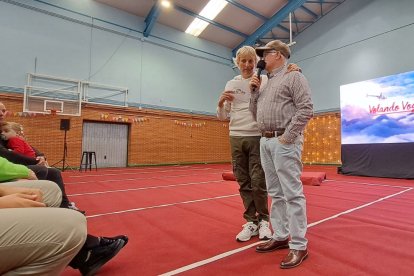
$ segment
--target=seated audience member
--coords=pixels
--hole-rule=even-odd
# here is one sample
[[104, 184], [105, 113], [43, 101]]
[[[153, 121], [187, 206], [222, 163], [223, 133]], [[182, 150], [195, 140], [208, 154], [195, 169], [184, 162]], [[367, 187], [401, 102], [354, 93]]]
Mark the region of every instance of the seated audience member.
[[9, 149], [22, 154], [29, 157], [36, 158], [36, 154], [32, 147], [26, 141], [23, 136], [23, 129], [21, 125], [17, 123], [13, 122], [6, 122], [1, 126], [1, 130], [2, 138], [7, 141], [6, 147]]
[[[61, 270], [59, 264], [64, 263], [64, 267], [69, 261], [72, 268], [79, 269], [82, 275], [94, 275], [101, 267], [115, 256], [128, 242], [128, 237], [123, 235], [112, 237], [97, 237], [88, 234], [80, 250], [77, 249], [73, 254], [70, 259], [64, 259], [56, 265], [56, 271]], [[45, 181], [25, 180], [26, 181], [0, 182], [0, 197], [3, 196], [1, 191], [10, 186], [18, 190], [14, 194], [24, 194], [23, 196], [18, 195], [2, 198], [6, 202], [5, 206], [0, 203], [0, 208], [26, 207], [59, 207], [61, 203], [61, 192], [55, 184], [49, 181]], [[0, 181], [12, 180], [26, 178], [32, 174], [28, 168], [22, 165], [14, 164], [8, 161], [4, 158], [0, 157]], [[78, 213], [71, 211], [64, 212], [54, 211], [48, 211], [59, 216], [60, 213], [67, 223], [63, 226], [68, 230], [61, 233], [71, 235], [73, 228], [78, 228], [78, 219], [70, 220], [77, 217], [71, 213]], [[44, 225], [45, 230], [55, 227], [54, 215], [50, 215], [51, 220], [44, 219], [40, 220], [34, 219], [30, 222], [37, 221], [41, 224], [30, 228], [37, 231], [39, 226]], [[0, 266], [0, 275], [19, 267], [20, 262], [11, 262], [9, 265], [3, 264], [3, 256]], [[0, 228], [1, 233], [6, 233], [6, 230], [11, 228], [6, 226], [2, 216], [5, 211], [0, 209], [0, 218], [2, 222]], [[1, 250], [6, 250], [6, 243], [3, 247], [3, 234], [0, 237], [0, 257], [4, 254], [13, 255]], [[46, 238], [50, 235], [56, 238], [52, 231], [51, 233], [45, 233], [44, 241], [49, 242]], [[27, 273], [37, 275], [57, 275], [59, 274], [37, 273]], [[35, 263], [34, 266], [42, 268], [42, 263]], [[29, 236], [36, 240], [40, 237], [35, 236]], [[22, 250], [24, 256], [27, 256], [26, 250]], [[37, 256], [41, 253], [35, 251], [34, 255]], [[10, 220], [11, 225], [18, 225]], [[28, 267], [25, 271], [30, 271], [31, 266]], [[22, 227], [22, 229], [29, 229], [30, 227]], [[12, 213], [11, 218], [16, 217]], [[40, 230], [39, 235], [44, 233]], [[3, 232], [2, 227], [6, 227]], [[55, 250], [49, 248], [51, 252]], [[65, 251], [61, 253], [65, 256]], [[44, 196], [42, 200], [42, 192]], [[37, 215], [32, 218], [36, 218]]]
[[[30, 187], [16, 187], [18, 182], [1, 183], [0, 188], [0, 259], [0, 275], [60, 275], [68, 264], [81, 249], [86, 240], [86, 220], [84, 216], [71, 210], [58, 208], [41, 208], [47, 206], [56, 206], [60, 205], [61, 194], [59, 189], [54, 183], [47, 181], [32, 180]], [[48, 194], [42, 194], [41, 190], [48, 190]]]
[[[80, 210], [75, 206], [73, 202], [70, 202], [66, 194], [65, 189], [64, 183], [62, 178], [61, 173], [58, 169], [54, 168], [46, 167], [47, 163], [44, 154], [33, 148], [36, 154], [35, 158], [27, 156], [17, 152], [9, 151], [6, 147], [7, 141], [0, 138], [0, 157], [4, 157], [9, 161], [16, 164], [21, 164], [29, 167], [36, 175], [38, 179], [52, 181], [58, 185], [62, 192], [62, 202], [60, 207], [73, 209], [81, 212], [82, 213], [86, 213]], [[5, 126], [4, 118], [7, 111], [3, 103], [0, 102], [0, 124]]]
[[10, 162], [6, 159], [2, 157], [0, 157], [0, 182], [3, 181], [20, 179], [37, 180], [37, 178], [34, 172], [25, 166], [24, 165], [20, 165], [14, 164]]

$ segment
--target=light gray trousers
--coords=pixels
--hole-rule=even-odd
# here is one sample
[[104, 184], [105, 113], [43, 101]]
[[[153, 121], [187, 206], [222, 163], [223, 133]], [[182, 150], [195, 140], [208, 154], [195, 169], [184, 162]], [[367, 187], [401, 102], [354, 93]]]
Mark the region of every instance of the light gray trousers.
[[[78, 252], [84, 244], [86, 237], [86, 219], [81, 213], [69, 209], [57, 208], [39, 208], [10, 208], [0, 209], [0, 275], [51, 275], [55, 276], [59, 275]], [[44, 203], [49, 207], [59, 207], [61, 200], [61, 192], [58, 186], [53, 182], [42, 180], [30, 180], [28, 181], [21, 181], [0, 183], [0, 185], [7, 185], [17, 187], [21, 187], [38, 188], [42, 190]]]
[[305, 236], [307, 228], [306, 207], [306, 202], [300, 177], [302, 172], [302, 165], [301, 158], [303, 143], [303, 137], [301, 134], [293, 144], [281, 144], [277, 138], [268, 138], [262, 137], [260, 142], [261, 144], [260, 150], [262, 167], [265, 173], [266, 182], [268, 194], [272, 201], [270, 215], [270, 219], [273, 230], [273, 238], [277, 240], [285, 240], [290, 236], [291, 239], [289, 245], [290, 249], [303, 250], [307, 248], [307, 240]]

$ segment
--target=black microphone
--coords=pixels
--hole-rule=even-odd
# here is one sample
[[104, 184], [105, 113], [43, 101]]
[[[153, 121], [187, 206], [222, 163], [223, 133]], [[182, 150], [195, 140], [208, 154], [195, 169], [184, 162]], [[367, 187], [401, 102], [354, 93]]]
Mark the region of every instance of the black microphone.
[[[265, 69], [266, 65], [266, 63], [262, 58], [257, 64], [257, 66], [256, 66], [258, 70], [257, 71], [257, 77], [260, 79], [261, 72]], [[257, 90], [257, 88], [254, 84], [252, 89]]]

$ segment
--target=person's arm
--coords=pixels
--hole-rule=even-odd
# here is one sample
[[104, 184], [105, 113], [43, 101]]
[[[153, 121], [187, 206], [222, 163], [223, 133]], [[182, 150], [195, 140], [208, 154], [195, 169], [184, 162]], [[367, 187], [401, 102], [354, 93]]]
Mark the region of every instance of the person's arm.
[[2, 157], [13, 163], [17, 164], [28, 165], [36, 165], [39, 161], [34, 158], [28, 157], [18, 153], [11, 151], [10, 151], [1, 144], [0, 145], [0, 157]]
[[16, 164], [14, 164], [10, 162], [6, 159], [2, 157], [0, 157], [0, 181], [4, 181], [22, 178], [29, 179], [36, 179], [33, 172], [26, 167], [22, 165]]
[[219, 120], [223, 120], [227, 119], [230, 112], [231, 106], [231, 102], [234, 98], [234, 97], [230, 91], [224, 91], [221, 95], [219, 99], [217, 108], [216, 113]]
[[295, 141], [296, 137], [300, 135], [304, 130], [308, 121], [313, 117], [313, 104], [311, 98], [311, 91], [307, 80], [304, 75], [298, 72], [293, 72], [289, 74], [292, 78], [292, 99], [294, 104], [296, 108], [296, 113], [292, 118], [283, 135], [279, 136], [278, 140], [284, 143], [292, 143]]
[[[260, 93], [259, 92], [262, 88], [263, 90], [262, 82], [262, 78], [255, 75], [253, 75], [251, 79], [249, 84], [251, 92], [251, 97], [249, 105], [249, 109], [253, 116], [254, 120], [257, 120], [257, 104], [259, 97]], [[259, 87], [259, 89], [255, 88], [258, 87]], [[267, 77], [266, 80], [267, 82]]]
[[45, 155], [37, 149], [30, 145], [30, 146], [33, 150], [35, 152], [36, 160], [38, 161], [37, 165], [40, 165], [49, 166]]
[[35, 153], [36, 155], [36, 157], [44, 157], [42, 158], [46, 159], [45, 154], [41, 152], [37, 149], [35, 147], [31, 146], [31, 147]]
[[41, 190], [37, 189], [28, 188], [14, 187], [4, 185], [0, 185], [0, 208], [14, 208], [37, 207], [47, 207], [43, 202], [42, 194]]
[[289, 72], [297, 71], [302, 73], [302, 69], [296, 64], [295, 63], [292, 63], [288, 64], [287, 68], [287, 72], [285, 73], [291, 73]]

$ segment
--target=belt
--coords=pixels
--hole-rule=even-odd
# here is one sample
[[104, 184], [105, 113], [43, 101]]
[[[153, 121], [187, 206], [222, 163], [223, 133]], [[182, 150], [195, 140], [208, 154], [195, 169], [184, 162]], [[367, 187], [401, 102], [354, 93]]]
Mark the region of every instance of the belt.
[[280, 136], [284, 134], [285, 130], [284, 127], [283, 129], [279, 129], [275, 131], [263, 131], [261, 135], [262, 137], [271, 138]]

